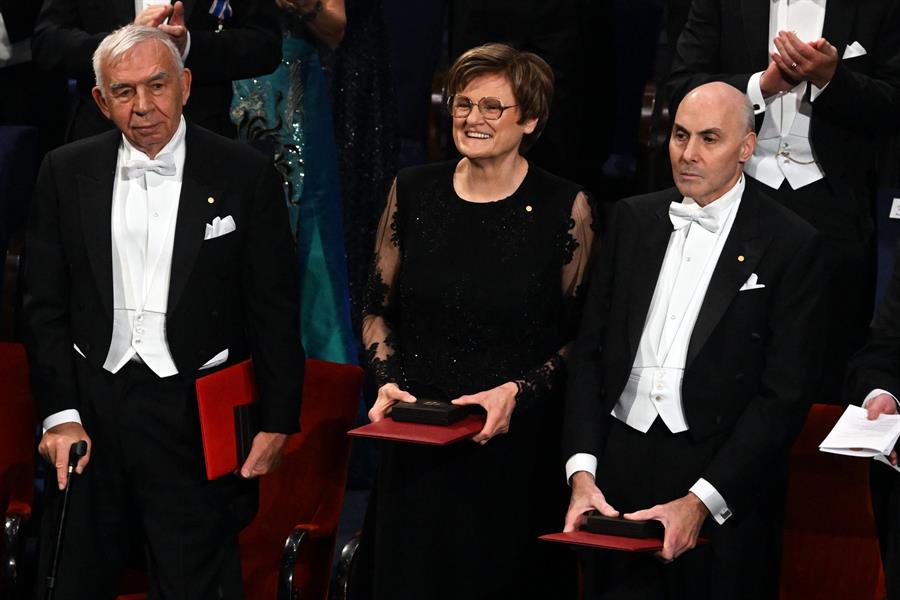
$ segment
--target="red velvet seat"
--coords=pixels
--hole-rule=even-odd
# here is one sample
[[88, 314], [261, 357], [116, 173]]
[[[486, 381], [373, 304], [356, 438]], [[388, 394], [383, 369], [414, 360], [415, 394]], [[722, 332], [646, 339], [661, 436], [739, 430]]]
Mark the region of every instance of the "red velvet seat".
[[[363, 373], [360, 367], [307, 359], [300, 422], [302, 432], [289, 438], [280, 467], [273, 473], [261, 478], [258, 516], [239, 536], [244, 588], [247, 600], [292, 600], [298, 596], [305, 600], [323, 600], [327, 598], [338, 522], [343, 503], [350, 449], [350, 439], [345, 433], [355, 425]], [[118, 600], [138, 600], [146, 596], [139, 594], [120, 595]], [[133, 590], [133, 580], [122, 589]]]
[[0, 598], [7, 592], [13, 597], [10, 591], [16, 583], [21, 528], [31, 515], [34, 484], [35, 419], [30, 387], [27, 361], [24, 349], [20, 344], [0, 342], [0, 405], [3, 415], [0, 419], [0, 506], [5, 516], [4, 536], [0, 546], [3, 572], [0, 576]]
[[[281, 579], [292, 578], [292, 589], [300, 590], [303, 600], [326, 599], [328, 592], [336, 533], [344, 497], [351, 440], [345, 433], [355, 425], [363, 372], [359, 367], [307, 359], [301, 419], [301, 434], [290, 437], [280, 469], [261, 480], [259, 513], [255, 520], [243, 531], [240, 538], [244, 585], [248, 600], [276, 598], [282, 550], [288, 551], [284, 539], [293, 533], [293, 542], [299, 543], [299, 556], [294, 570], [287, 568]], [[283, 588], [278, 590], [278, 598], [291, 598]]]
[[883, 576], [869, 493], [868, 477], [870, 460], [822, 453], [817, 448], [844, 410], [841, 406], [813, 405], [801, 434], [790, 453], [790, 476], [786, 507], [780, 596], [782, 600], [880, 600], [885, 597]]

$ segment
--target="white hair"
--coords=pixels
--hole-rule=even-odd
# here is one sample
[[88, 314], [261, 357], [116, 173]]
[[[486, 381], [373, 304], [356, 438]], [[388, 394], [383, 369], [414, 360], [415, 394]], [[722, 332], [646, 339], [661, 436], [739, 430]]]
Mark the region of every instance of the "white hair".
[[754, 132], [756, 127], [755, 118], [755, 114], [753, 106], [749, 98], [744, 94], [742, 106], [743, 117], [746, 128], [746, 133]]
[[137, 45], [146, 41], [155, 40], [161, 43], [169, 52], [176, 67], [176, 72], [179, 78], [185, 67], [180, 53], [168, 34], [154, 27], [130, 24], [113, 31], [103, 39], [93, 54], [92, 62], [96, 84], [105, 95], [105, 83], [103, 79], [102, 68], [104, 64], [110, 65], [117, 61], [127, 52]]

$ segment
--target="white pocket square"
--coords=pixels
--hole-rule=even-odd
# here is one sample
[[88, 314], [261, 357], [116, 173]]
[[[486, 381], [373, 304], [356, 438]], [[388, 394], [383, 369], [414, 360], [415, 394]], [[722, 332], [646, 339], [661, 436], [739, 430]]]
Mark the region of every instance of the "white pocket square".
[[214, 218], [211, 224], [206, 224], [205, 235], [204, 240], [207, 240], [222, 236], [232, 232], [236, 230], [236, 226], [233, 217], [229, 215], [223, 219], [219, 217]]
[[209, 369], [224, 363], [228, 358], [229, 352], [227, 348], [226, 349], [218, 353], [199, 368], [201, 370]]
[[742, 286], [738, 291], [745, 291], [759, 289], [767, 287], [763, 284], [758, 283], [758, 277], [754, 272]]
[[77, 345], [73, 343], [73, 348], [75, 352], [83, 358], [87, 358], [83, 352]]
[[858, 42], [854, 42], [848, 45], [845, 50], [842, 57], [844, 60], [848, 59], [862, 56], [867, 54], [867, 52], [863, 46]]

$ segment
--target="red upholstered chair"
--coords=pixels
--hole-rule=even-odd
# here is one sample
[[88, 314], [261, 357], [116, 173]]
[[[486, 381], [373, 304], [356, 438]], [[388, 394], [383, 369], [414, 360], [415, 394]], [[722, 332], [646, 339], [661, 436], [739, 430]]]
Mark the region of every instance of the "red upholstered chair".
[[0, 547], [2, 559], [2, 572], [0, 576], [0, 597], [15, 597], [13, 590], [16, 585], [21, 529], [31, 514], [33, 495], [35, 439], [35, 418], [30, 388], [27, 360], [24, 348], [19, 344], [0, 342], [0, 417], [0, 507], [5, 515], [4, 535]]
[[[255, 520], [239, 535], [244, 589], [247, 600], [325, 600], [328, 595], [336, 533], [344, 497], [351, 440], [346, 434], [355, 424], [363, 373], [360, 367], [307, 359], [300, 421], [302, 433], [289, 437], [280, 467], [260, 480], [259, 510]], [[135, 576], [131, 580], [117, 600], [142, 600], [146, 595], [133, 593]]]
[[841, 406], [813, 405], [802, 431], [790, 454], [790, 475], [785, 518], [780, 599], [785, 600], [879, 600], [885, 597], [883, 576], [869, 493], [868, 475], [871, 461], [819, 452], [818, 447], [844, 410]]
[[290, 437], [280, 469], [260, 481], [260, 503], [258, 516], [242, 533], [240, 538], [244, 585], [248, 600], [293, 599], [298, 592], [303, 600], [327, 599], [338, 522], [344, 498], [351, 439], [345, 433], [355, 425], [363, 372], [359, 367], [307, 359], [301, 418], [301, 434]]

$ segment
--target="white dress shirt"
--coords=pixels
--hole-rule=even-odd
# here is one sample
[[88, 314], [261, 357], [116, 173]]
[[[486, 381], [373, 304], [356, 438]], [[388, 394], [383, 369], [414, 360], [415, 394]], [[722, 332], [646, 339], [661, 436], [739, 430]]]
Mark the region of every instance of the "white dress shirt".
[[[183, 116], [175, 135], [158, 154], [156, 159], [166, 158], [174, 163], [174, 175], [163, 175], [149, 170], [137, 177], [129, 177], [126, 166], [133, 161], [148, 161], [148, 157], [123, 137], [118, 152], [111, 215], [113, 278], [113, 331], [110, 346], [103, 368], [115, 374], [130, 360], [140, 360], [159, 377], [167, 377], [178, 373], [166, 340], [166, 316], [175, 228], [182, 183], [185, 154], [185, 123]], [[43, 422], [44, 430], [65, 422], [81, 422], [78, 410], [70, 409], [50, 415]], [[83, 356], [76, 346], [74, 351]]]
[[[824, 172], [817, 162], [809, 140], [810, 121], [813, 108], [812, 104], [823, 89], [803, 81], [788, 92], [773, 95], [764, 99], [760, 87], [761, 71], [751, 76], [747, 88], [747, 94], [757, 114], [765, 112], [763, 123], [758, 136], [758, 143], [753, 155], [745, 165], [745, 173], [777, 190], [785, 180], [794, 190], [824, 178]], [[773, 41], [779, 31], [794, 31], [803, 42], [811, 42], [821, 37], [825, 18], [826, 0], [770, 0], [769, 31], [769, 53], [778, 53]]]
[[31, 61], [30, 37], [14, 43], [10, 40], [4, 19], [0, 13], [0, 68]]
[[[670, 237], [631, 372], [624, 389], [611, 412], [613, 416], [634, 429], [646, 433], [658, 417], [673, 434], [686, 431], [690, 428], [685, 418], [682, 397], [682, 382], [690, 339], [711, 279], [739, 208], [746, 181], [742, 178], [720, 198], [704, 207], [697, 205], [693, 199], [685, 197], [682, 204], [694, 212], [703, 214], [714, 223], [710, 231], [697, 223], [677, 224]], [[723, 523], [731, 514], [724, 499], [709, 482], [701, 478], [689, 489], [702, 500], [718, 523]], [[580, 453], [570, 457], [566, 464], [567, 479], [581, 469], [595, 475], [597, 460], [592, 454]]]

